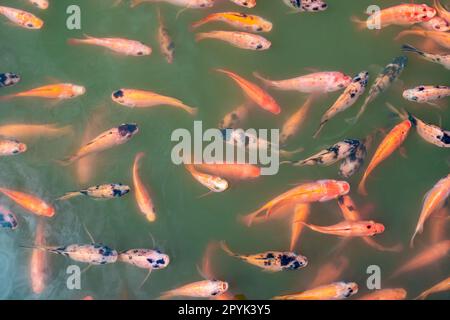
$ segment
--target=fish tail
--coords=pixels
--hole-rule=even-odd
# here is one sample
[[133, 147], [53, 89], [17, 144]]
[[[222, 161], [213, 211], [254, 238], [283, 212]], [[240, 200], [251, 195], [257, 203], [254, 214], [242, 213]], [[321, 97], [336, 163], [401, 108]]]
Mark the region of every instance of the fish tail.
[[426, 34], [425, 31], [421, 30], [403, 30], [405, 31], [401, 31], [394, 39], [395, 40], [397, 40], [405, 36], [410, 35], [424, 35]]
[[84, 44], [86, 43], [86, 39], [79, 39], [73, 38], [69, 38], [67, 41], [68, 44], [71, 45], [77, 45]]
[[415, 238], [417, 235], [422, 233], [423, 231], [423, 225], [422, 227], [421, 225], [417, 227], [410, 241], [410, 247], [413, 248], [414, 248], [414, 242]]
[[0, 101], [6, 101], [11, 99], [19, 95], [17, 94], [10, 94], [8, 95], [2, 96], [0, 97]]
[[358, 186], [358, 192], [362, 195], [367, 196], [368, 194], [366, 187], [366, 184], [367, 176], [365, 173], [364, 175]]
[[405, 45], [402, 45], [401, 49], [403, 50], [401, 51], [412, 52], [422, 55], [424, 54], [424, 52], [419, 50], [416, 48], [408, 44], [403, 44]]
[[[281, 149], [279, 152], [281, 157], [289, 158], [290, 157], [296, 154], [304, 151], [304, 148], [302, 147], [300, 147], [296, 149], [291, 151], [283, 150]], [[285, 163], [291, 163], [291, 161], [285, 161], [287, 162], [282, 161]]]
[[415, 300], [424, 300], [430, 295], [430, 291], [428, 290], [425, 291], [415, 298]]
[[166, 291], [161, 294], [158, 298], [158, 300], [167, 300], [176, 296], [176, 291], [174, 290], [168, 290], [170, 291]]
[[70, 199], [78, 196], [82, 194], [78, 191], [74, 192], [70, 192], [66, 193], [62, 196], [56, 199], [55, 201], [62, 201]]
[[220, 245], [221, 249], [225, 251], [228, 255], [235, 257], [239, 257], [239, 255], [238, 255], [232, 251], [231, 250], [227, 245], [225, 241], [220, 241]]
[[193, 107], [191, 107], [183, 103], [180, 103], [179, 106], [181, 108], [187, 112], [192, 115], [196, 115], [198, 113], [198, 109]]
[[319, 127], [314, 134], [313, 137], [315, 139], [317, 138], [325, 125], [327, 121], [324, 121], [320, 123]]
[[43, 251], [48, 252], [57, 253], [59, 254], [60, 252], [56, 249], [51, 247], [38, 245], [19, 245], [19, 247], [29, 249], [34, 249]]
[[208, 32], [204, 32], [206, 33], [198, 33], [195, 35], [195, 39], [198, 43], [199, 42], [210, 37], [211, 34]]
[[73, 163], [76, 159], [75, 155], [67, 158], [54, 160], [54, 162], [56, 162], [58, 164], [62, 166], [67, 166]]
[[266, 209], [266, 208], [263, 207], [253, 212], [243, 216], [240, 216], [239, 219], [242, 223], [249, 227], [252, 225], [253, 221], [260, 213]]
[[145, 155], [145, 153], [143, 152], [138, 152], [135, 157], [135, 162], [138, 163]]
[[264, 85], [269, 86], [273, 86], [272, 81], [269, 80], [264, 77], [259, 73], [255, 71], [254, 73], [253, 71], [253, 76], [259, 80], [263, 82]]
[[366, 28], [367, 26], [367, 21], [362, 20], [355, 16], [352, 16], [351, 19], [352, 22], [356, 24], [358, 30], [362, 30]]
[[215, 16], [213, 15], [209, 15], [211, 16], [208, 16], [191, 24], [191, 29], [194, 29], [199, 27], [209, 22], [215, 18]]
[[146, 1], [143, 0], [131, 0], [130, 7], [133, 8], [143, 3], [144, 2]]

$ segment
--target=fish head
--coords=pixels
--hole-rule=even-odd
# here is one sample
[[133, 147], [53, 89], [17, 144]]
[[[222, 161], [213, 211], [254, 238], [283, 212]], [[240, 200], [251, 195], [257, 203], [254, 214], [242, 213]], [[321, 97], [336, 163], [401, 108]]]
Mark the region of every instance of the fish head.
[[338, 194], [341, 195], [345, 195], [349, 193], [350, 189], [350, 184], [348, 182], [344, 181], [336, 181], [336, 184], [338, 188]]
[[408, 60], [407, 56], [399, 56], [395, 58], [394, 58], [392, 63], [399, 66], [399, 68], [403, 69], [407, 64]]
[[308, 263], [308, 259], [304, 256], [300, 255], [295, 255], [294, 258], [286, 267], [289, 270], [297, 270], [307, 266]]
[[80, 96], [85, 94], [86, 90], [84, 86], [76, 85], [72, 85], [73, 98], [74, 97]]
[[252, 8], [256, 6], [256, 0], [234, 0], [235, 3], [244, 7], [248, 8]]
[[[334, 84], [337, 88], [342, 89], [347, 87], [352, 81], [352, 77], [342, 73], [338, 73], [334, 78]], [[334, 88], [333, 89], [334, 91]]]
[[121, 137], [126, 138], [130, 138], [136, 134], [139, 130], [137, 124], [123, 124], [118, 127], [118, 130]]
[[127, 90], [125, 89], [118, 89], [112, 93], [111, 97], [114, 102], [127, 106], [131, 106], [133, 105], [127, 104]]
[[250, 45], [254, 50], [258, 50], [260, 51], [269, 49], [271, 47], [271, 43], [269, 40], [263, 39], [262, 38], [256, 41], [251, 41]]
[[436, 9], [425, 4], [422, 4], [421, 7], [421, 11], [422, 11], [420, 16], [421, 20], [425, 22], [430, 20], [437, 15], [437, 11]]
[[147, 56], [151, 54], [152, 53], [152, 49], [148, 46], [142, 43], [139, 43], [136, 48], [134, 54], [137, 56]]
[[166, 268], [169, 264], [170, 260], [169, 256], [157, 250], [152, 250], [152, 252], [151, 257], [147, 258], [147, 260], [151, 265], [153, 269], [162, 269]]
[[25, 28], [30, 29], [41, 29], [43, 26], [44, 25], [44, 21], [33, 15], [29, 15], [27, 18], [28, 18], [25, 24], [24, 25]]
[[52, 206], [48, 205], [45, 205], [45, 206], [42, 211], [42, 215], [46, 217], [53, 217], [55, 214], [55, 210]]
[[375, 221], [368, 221], [366, 224], [365, 228], [369, 231], [370, 231], [372, 235], [380, 234], [384, 232], [385, 228], [383, 224], [374, 222]]
[[3, 74], [0, 74], [0, 81], [3, 85], [8, 86], [10, 86], [18, 83], [21, 79], [19, 75], [12, 73], [7, 73]]
[[404, 91], [403, 91], [402, 95], [404, 99], [415, 102], [419, 100], [416, 94], [417, 89], [408, 89]]
[[130, 187], [126, 185], [118, 184], [113, 184], [112, 187], [112, 189], [114, 197], [120, 197], [130, 192]]
[[48, 9], [49, 5], [49, 2], [46, 0], [32, 0], [31, 3], [40, 9], [44, 10]]
[[196, 3], [197, 1], [197, 6], [201, 8], [208, 8], [213, 6], [215, 0], [197, 0]]
[[10, 141], [11, 147], [11, 154], [18, 154], [26, 152], [27, 148], [27, 145], [24, 143], [23, 143], [13, 140]]
[[357, 284], [353, 282], [348, 282], [350, 283], [344, 283], [344, 291], [343, 295], [346, 299], [347, 298], [357, 293], [359, 288]]
[[216, 290], [214, 291], [213, 296], [217, 296], [222, 294], [228, 291], [229, 285], [227, 282], [218, 280], [212, 280], [214, 281], [214, 285]]
[[211, 181], [212, 181], [211, 186], [211, 190], [214, 192], [222, 192], [227, 190], [229, 186], [228, 181], [220, 177], [213, 177]]
[[441, 32], [446, 32], [450, 30], [450, 25], [446, 20], [441, 17], [437, 16], [436, 16], [429, 20], [430, 21], [424, 23], [425, 28], [429, 29], [429, 30]]
[[17, 219], [14, 214], [7, 209], [3, 207], [0, 207], [0, 228], [7, 228], [12, 230], [16, 229], [16, 228], [18, 225]]
[[266, 32], [270, 32], [272, 30], [273, 26], [273, 24], [269, 21], [262, 19], [260, 21], [260, 31]]

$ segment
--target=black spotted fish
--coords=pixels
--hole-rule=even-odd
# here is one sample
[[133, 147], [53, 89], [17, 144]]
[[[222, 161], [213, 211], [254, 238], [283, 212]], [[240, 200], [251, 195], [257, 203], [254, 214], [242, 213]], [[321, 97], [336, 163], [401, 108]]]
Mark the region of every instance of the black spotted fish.
[[0, 206], [0, 228], [10, 229], [13, 230], [17, 228], [18, 224], [18, 222], [16, 216], [8, 209], [6, 207]]
[[249, 255], [243, 255], [237, 254], [231, 251], [227, 245], [222, 241], [220, 244], [223, 250], [229, 255], [240, 259], [250, 264], [261, 268], [265, 271], [275, 272], [293, 270], [297, 270], [307, 266], [308, 262], [307, 258], [301, 255], [296, 254], [292, 252], [288, 252], [270, 251], [267, 252]]
[[365, 111], [368, 105], [378, 97], [382, 93], [388, 89], [391, 85], [400, 75], [403, 70], [407, 64], [408, 60], [406, 56], [401, 56], [394, 58], [392, 62], [385, 67], [382, 72], [378, 75], [370, 89], [369, 93], [364, 102], [360, 110], [355, 118], [351, 119], [351, 122], [355, 123], [362, 115]]
[[415, 102], [420, 103], [426, 103], [435, 106], [434, 101], [450, 96], [450, 86], [434, 85], [422, 85], [414, 88], [405, 90], [402, 95], [404, 99]]
[[71, 199], [71, 198], [83, 195], [96, 199], [111, 199], [121, 197], [126, 194], [130, 192], [130, 187], [126, 185], [118, 184], [104, 184], [90, 187], [79, 191], [71, 192], [66, 193], [65, 195], [57, 199], [61, 201], [64, 200]]
[[292, 8], [296, 11], [301, 12], [317, 12], [326, 10], [329, 6], [322, 0], [283, 0], [283, 1], [288, 7]]
[[450, 131], [441, 128], [435, 125], [430, 124], [426, 123], [418, 118], [409, 113], [408, 114], [408, 118], [416, 129], [417, 132], [422, 139], [430, 143], [439, 147], [448, 148], [450, 147]]
[[446, 68], [446, 69], [450, 70], [450, 54], [433, 54], [422, 51], [410, 45], [403, 45], [402, 48], [403, 51], [415, 53], [419, 55], [424, 59], [435, 63], [440, 64]]
[[349, 155], [348, 157], [343, 160], [340, 166], [339, 171], [339, 175], [345, 178], [349, 178], [350, 177], [359, 171], [362, 166], [367, 155], [367, 150], [365, 142], [361, 142], [354, 152]]
[[165, 268], [169, 265], [170, 261], [169, 256], [163, 253], [158, 250], [146, 249], [131, 249], [122, 252], [119, 254], [118, 259], [119, 261], [144, 269], [161, 269]]
[[6, 87], [14, 85], [18, 83], [21, 79], [19, 75], [12, 73], [0, 73], [0, 87]]

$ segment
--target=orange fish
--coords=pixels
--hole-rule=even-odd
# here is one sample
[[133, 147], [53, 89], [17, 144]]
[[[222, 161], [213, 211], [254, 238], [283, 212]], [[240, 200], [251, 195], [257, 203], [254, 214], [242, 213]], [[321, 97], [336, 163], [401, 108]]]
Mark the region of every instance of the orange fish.
[[42, 20], [30, 13], [25, 11], [13, 8], [2, 6], [0, 6], [0, 14], [4, 16], [8, 19], [13, 23], [21, 27], [28, 29], [40, 29], [43, 27], [44, 23]]
[[430, 295], [434, 293], [442, 292], [450, 290], [450, 277], [447, 278], [435, 285], [429, 289], [420, 294], [417, 298], [418, 299], [423, 300], [427, 298]]
[[83, 44], [99, 46], [104, 47], [113, 51], [120, 54], [130, 56], [147, 56], [152, 53], [152, 49], [148, 46], [144, 44], [139, 41], [121, 38], [97, 38], [85, 35], [85, 39], [69, 39], [68, 43], [72, 45]]
[[187, 284], [182, 286], [178, 288], [167, 291], [162, 294], [159, 299], [167, 299], [175, 297], [180, 297], [203, 298], [213, 298], [220, 295], [224, 293], [228, 290], [228, 283], [223, 281], [215, 280], [204, 280]]
[[246, 31], [253, 32], [268, 32], [272, 30], [272, 23], [258, 16], [243, 13], [233, 12], [223, 12], [219, 13], [213, 13], [202, 19], [192, 24], [192, 28], [196, 28], [210, 22], [216, 21], [220, 21], [239, 29]]
[[56, 124], [8, 124], [0, 126], [0, 135], [2, 136], [18, 138], [22, 139], [25, 138], [54, 137], [57, 136], [65, 135], [73, 133], [72, 126], [59, 126]]
[[143, 158], [145, 153], [141, 152], [136, 155], [134, 161], [132, 173], [135, 198], [139, 208], [140, 212], [146, 217], [148, 221], [153, 222], [156, 220], [156, 214], [153, 202], [146, 187], [143, 183], [140, 177], [138, 172], [139, 168], [139, 160]]
[[443, 258], [447, 256], [450, 249], [450, 240], [445, 240], [432, 245], [428, 248], [424, 250], [417, 255], [411, 259], [405, 264], [395, 271], [391, 277], [395, 277], [403, 273], [409, 272], [429, 265], [436, 261]]
[[286, 204], [287, 202], [300, 203], [325, 202], [346, 194], [350, 191], [350, 186], [346, 181], [326, 180], [317, 180], [319, 181], [308, 182], [295, 187], [274, 198], [255, 211], [243, 217], [242, 216], [242, 221], [249, 226], [250, 226], [255, 218], [263, 212], [266, 212], [266, 216], [268, 216], [278, 207]]
[[349, 221], [348, 220], [329, 226], [321, 226], [309, 224], [303, 222], [299, 222], [312, 230], [321, 233], [339, 236], [344, 237], [362, 237], [373, 236], [377, 234], [383, 233], [385, 228], [382, 224], [371, 221]]
[[416, 235], [422, 233], [424, 224], [428, 217], [434, 212], [442, 207], [450, 194], [450, 174], [444, 178], [438, 181], [432, 189], [425, 195], [422, 210], [414, 233], [412, 237], [409, 245], [413, 248]]
[[406, 290], [402, 288], [396, 288], [392, 289], [386, 289], [376, 290], [373, 292], [365, 295], [359, 298], [359, 300], [403, 300], [406, 298], [407, 294]]
[[230, 44], [235, 47], [242, 49], [261, 51], [264, 50], [268, 50], [271, 46], [271, 42], [265, 38], [261, 36], [250, 33], [244, 32], [226, 31], [222, 31], [218, 30], [218, 31], [205, 32], [196, 34], [195, 41], [201, 41], [205, 39], [214, 39], [221, 40]]
[[289, 251], [294, 251], [295, 246], [297, 242], [304, 227], [304, 225], [300, 222], [302, 222], [306, 221], [310, 213], [310, 205], [308, 204], [300, 204], [296, 205], [294, 214], [292, 218], [291, 235], [290, 247]]
[[358, 285], [353, 282], [336, 282], [318, 287], [302, 292], [286, 295], [281, 296], [277, 296], [272, 299], [276, 300], [339, 300], [350, 297], [358, 292]]
[[363, 176], [358, 188], [359, 193], [364, 195], [368, 195], [365, 184], [367, 179], [370, 174], [380, 163], [386, 159], [396, 150], [400, 147], [407, 137], [410, 130], [413, 124], [408, 120], [404, 120], [399, 124], [394, 127], [385, 137], [380, 144], [377, 149]]
[[234, 73], [223, 69], [216, 69], [217, 72], [225, 73], [227, 75], [237, 83], [241, 88], [250, 100], [252, 101], [263, 109], [268, 111], [276, 115], [280, 113], [281, 109], [277, 102], [274, 99], [274, 98], [261, 88], [255, 84], [248, 81]]
[[[43, 292], [46, 286], [47, 268], [47, 254], [45, 251], [38, 249], [33, 249], [30, 264], [30, 276], [32, 289], [35, 294], [39, 294]], [[35, 242], [35, 247], [45, 246], [45, 242], [44, 225], [42, 220], [37, 223]]]
[[288, 140], [296, 135], [300, 129], [305, 123], [306, 117], [310, 110], [314, 99], [314, 95], [310, 95], [310, 96], [300, 108], [296, 112], [291, 115], [283, 125], [280, 135], [280, 144], [286, 144]]
[[25, 209], [37, 215], [42, 216], [49, 217], [53, 217], [55, 213], [55, 209], [49, 204], [35, 196], [18, 191], [13, 190], [4, 188], [0, 188], [0, 193], [2, 193], [9, 198]]
[[195, 168], [200, 171], [226, 179], [235, 180], [247, 180], [254, 179], [260, 177], [261, 173], [261, 169], [257, 166], [249, 164], [231, 163], [202, 163], [198, 164], [194, 164]]
[[399, 33], [395, 39], [396, 40], [397, 40], [407, 35], [413, 35], [425, 37], [428, 39], [430, 39], [434, 42], [443, 47], [447, 49], [450, 49], [450, 32], [430, 31], [418, 29], [414, 29], [412, 30], [405, 30]]
[[318, 271], [315, 277], [310, 286], [312, 288], [313, 288], [329, 283], [333, 282], [340, 278], [345, 269], [349, 266], [349, 260], [345, 257], [341, 256], [336, 259], [332, 259], [332, 261], [328, 263], [323, 265]]
[[29, 97], [51, 99], [57, 99], [61, 100], [70, 99], [77, 97], [84, 94], [86, 90], [83, 86], [76, 85], [68, 83], [62, 83], [56, 84], [48, 85], [36, 88], [26, 91], [22, 92], [1, 97], [0, 99], [8, 99], [18, 97]]

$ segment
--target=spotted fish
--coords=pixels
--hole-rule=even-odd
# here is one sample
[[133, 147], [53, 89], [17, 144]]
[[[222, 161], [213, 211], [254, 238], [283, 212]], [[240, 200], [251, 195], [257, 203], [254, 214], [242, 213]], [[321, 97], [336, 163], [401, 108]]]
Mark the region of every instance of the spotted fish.
[[421, 138], [430, 143], [439, 147], [448, 148], [450, 147], [450, 131], [445, 130], [435, 125], [430, 124], [426, 123], [418, 118], [409, 113], [408, 112], [408, 117], [411, 122], [416, 129], [417, 132]]
[[18, 222], [16, 216], [8, 209], [6, 207], [0, 206], [0, 228], [10, 229], [13, 230], [17, 228], [18, 224]]
[[104, 184], [90, 187], [79, 191], [71, 192], [66, 193], [65, 195], [57, 199], [61, 201], [64, 200], [71, 199], [71, 198], [83, 195], [96, 199], [110, 199], [120, 197], [130, 192], [130, 187], [126, 185], [118, 184]]
[[0, 157], [3, 156], [7, 156], [16, 155], [25, 152], [27, 149], [27, 145], [16, 140], [6, 139], [0, 139]]
[[21, 79], [19, 75], [12, 73], [0, 73], [0, 87], [6, 87], [14, 85], [18, 83]]
[[367, 155], [367, 150], [365, 142], [361, 142], [359, 146], [355, 150], [355, 151], [342, 161], [339, 170], [339, 175], [345, 178], [349, 178], [350, 177], [359, 171], [362, 166]]
[[440, 64], [446, 68], [446, 69], [450, 70], [450, 54], [433, 54], [422, 51], [410, 45], [402, 45], [402, 50], [407, 52], [411, 52], [415, 53], [419, 55], [424, 59], [435, 63]]
[[295, 11], [304, 12], [317, 12], [326, 10], [329, 6], [322, 0], [283, 0], [284, 3], [291, 8], [295, 9]]
[[437, 85], [433, 86], [429, 85], [422, 85], [414, 88], [405, 90], [402, 95], [407, 100], [419, 103], [426, 103], [434, 106], [433, 100], [434, 101], [450, 96], [450, 87], [448, 86]]
[[119, 261], [130, 264], [139, 268], [152, 270], [157, 269], [161, 269], [165, 268], [169, 265], [170, 261], [169, 256], [163, 253], [158, 250], [146, 249], [131, 249], [120, 253], [118, 257]]

